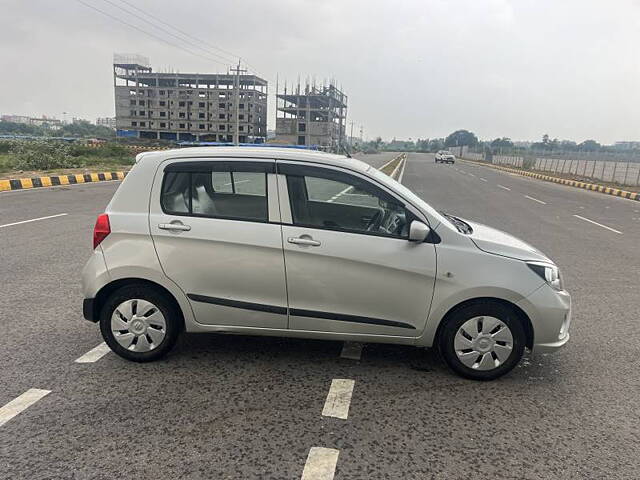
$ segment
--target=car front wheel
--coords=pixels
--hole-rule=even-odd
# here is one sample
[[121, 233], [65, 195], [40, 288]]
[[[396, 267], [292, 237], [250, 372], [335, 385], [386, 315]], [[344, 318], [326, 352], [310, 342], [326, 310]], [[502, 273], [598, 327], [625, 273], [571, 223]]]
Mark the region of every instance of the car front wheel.
[[107, 300], [101, 310], [100, 325], [102, 336], [111, 349], [120, 356], [131, 361], [142, 362], [149, 362], [160, 358], [165, 355], [173, 348], [182, 329], [182, 317], [174, 305], [155, 289], [145, 285], [129, 285], [116, 290]]
[[526, 342], [525, 332], [520, 320], [511, 308], [496, 302], [480, 302], [465, 306], [457, 310], [447, 319], [440, 336], [440, 351], [445, 361], [452, 370], [464, 377], [477, 380], [493, 380], [507, 373], [517, 365], [522, 357]]

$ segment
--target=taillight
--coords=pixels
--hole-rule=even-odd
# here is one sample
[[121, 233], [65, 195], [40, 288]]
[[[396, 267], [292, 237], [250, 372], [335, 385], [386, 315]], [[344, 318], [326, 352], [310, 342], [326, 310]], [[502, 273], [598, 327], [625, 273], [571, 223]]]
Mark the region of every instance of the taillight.
[[111, 232], [108, 214], [100, 214], [97, 218], [94, 228], [93, 235], [93, 248], [95, 249], [109, 234]]

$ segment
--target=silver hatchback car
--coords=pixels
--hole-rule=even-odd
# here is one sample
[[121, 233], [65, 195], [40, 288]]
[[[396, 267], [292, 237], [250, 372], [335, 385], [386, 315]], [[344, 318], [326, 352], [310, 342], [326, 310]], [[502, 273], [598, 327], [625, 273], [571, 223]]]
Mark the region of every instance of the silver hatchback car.
[[93, 238], [94, 251], [83, 271], [84, 318], [100, 324], [102, 335], [112, 350], [126, 359], [141, 362], [155, 360], [169, 352], [182, 331], [266, 335], [438, 347], [448, 366], [462, 376], [489, 381], [508, 372], [520, 361], [525, 348], [548, 353], [564, 345], [569, 339], [570, 297], [563, 287], [557, 266], [540, 251], [506, 233], [456, 217], [441, 214], [401, 184], [363, 162], [347, 157], [297, 149], [253, 147], [208, 147], [141, 153], [104, 212], [96, 221]]

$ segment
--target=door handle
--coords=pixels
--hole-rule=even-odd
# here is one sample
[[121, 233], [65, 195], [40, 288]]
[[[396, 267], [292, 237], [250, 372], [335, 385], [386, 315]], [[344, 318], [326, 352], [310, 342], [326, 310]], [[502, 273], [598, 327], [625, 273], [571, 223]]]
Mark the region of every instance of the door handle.
[[314, 240], [310, 237], [289, 237], [287, 240], [289, 243], [308, 246], [320, 246], [321, 242]]
[[158, 225], [158, 228], [163, 230], [178, 231], [190, 231], [191, 229], [190, 225], [185, 225], [181, 223], [162, 223]]

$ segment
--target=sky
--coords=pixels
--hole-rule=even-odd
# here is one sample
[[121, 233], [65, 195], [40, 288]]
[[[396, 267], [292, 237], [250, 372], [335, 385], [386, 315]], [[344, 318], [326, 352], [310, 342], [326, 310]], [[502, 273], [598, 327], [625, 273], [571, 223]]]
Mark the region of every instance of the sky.
[[[275, 92], [275, 83], [308, 78], [335, 78], [349, 98], [349, 122], [354, 121], [354, 134], [363, 126], [365, 138], [409, 139], [442, 137], [461, 127], [473, 131], [481, 140], [505, 136], [517, 140], [539, 140], [546, 132], [550, 137], [578, 141], [593, 139], [606, 144], [621, 140], [640, 140], [640, 0], [387, 0], [241, 0], [231, 1], [191, 0], [0, 0], [0, 114], [72, 116], [90, 119], [114, 115], [112, 60], [114, 53], [137, 53], [149, 58], [154, 69], [206, 73], [225, 72], [238, 55], [270, 83], [270, 94]], [[120, 9], [127, 9], [154, 23], [158, 22], [134, 9], [132, 5], [200, 40], [189, 45]], [[154, 38], [93, 10], [83, 2], [159, 37]], [[275, 126], [275, 101], [271, 94], [268, 127]], [[158, 24], [180, 37], [180, 33]]]

